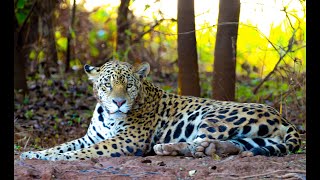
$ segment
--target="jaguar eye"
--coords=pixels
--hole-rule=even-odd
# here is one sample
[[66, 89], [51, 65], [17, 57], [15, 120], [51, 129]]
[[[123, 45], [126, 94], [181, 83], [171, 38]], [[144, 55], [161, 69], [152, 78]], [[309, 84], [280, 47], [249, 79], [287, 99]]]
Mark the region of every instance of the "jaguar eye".
[[133, 85], [131, 84], [127, 84], [127, 88], [131, 88]]
[[106, 83], [105, 85], [108, 89], [109, 87], [110, 89], [111, 85], [110, 83]]

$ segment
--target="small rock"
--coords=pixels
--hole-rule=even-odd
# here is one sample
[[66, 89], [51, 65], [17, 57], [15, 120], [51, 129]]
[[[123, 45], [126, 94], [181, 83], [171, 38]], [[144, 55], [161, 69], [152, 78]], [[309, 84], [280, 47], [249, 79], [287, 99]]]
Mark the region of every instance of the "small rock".
[[160, 166], [165, 166], [166, 164], [162, 161], [157, 161], [156, 164]]
[[103, 167], [103, 165], [99, 163], [95, 163], [94, 166], [95, 167], [99, 168]]
[[202, 163], [203, 166], [207, 166], [209, 164], [205, 162]]
[[152, 161], [148, 159], [145, 159], [140, 162], [142, 163], [152, 163]]
[[90, 160], [95, 163], [98, 163], [99, 162], [97, 158], [91, 158]]
[[194, 176], [196, 174], [197, 170], [193, 170], [189, 171], [189, 176]]

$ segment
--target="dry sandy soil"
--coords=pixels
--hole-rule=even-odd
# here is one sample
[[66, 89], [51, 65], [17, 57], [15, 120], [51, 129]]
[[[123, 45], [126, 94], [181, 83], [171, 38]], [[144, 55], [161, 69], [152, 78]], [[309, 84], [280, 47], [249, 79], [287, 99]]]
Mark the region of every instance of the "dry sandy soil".
[[54, 162], [39, 160], [20, 160], [15, 154], [14, 171], [14, 179], [18, 180], [37, 179], [67, 179], [71, 180], [102, 179], [118, 179], [122, 180], [133, 179], [151, 179], [155, 180], [184, 179], [263, 179], [306, 179], [306, 153], [302, 154], [294, 154], [281, 157], [266, 157], [262, 156], [248, 157], [241, 157], [237, 155], [230, 156], [225, 158], [217, 159], [210, 157], [196, 159], [191, 157], [150, 156], [144, 157], [129, 157], [103, 158], [81, 161], [58, 161]]

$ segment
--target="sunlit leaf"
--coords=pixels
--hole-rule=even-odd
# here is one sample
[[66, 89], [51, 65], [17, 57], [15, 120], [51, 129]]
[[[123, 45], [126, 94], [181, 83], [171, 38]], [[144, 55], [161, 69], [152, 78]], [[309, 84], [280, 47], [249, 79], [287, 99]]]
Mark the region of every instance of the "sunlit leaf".
[[289, 85], [287, 83], [283, 83], [280, 85], [280, 89], [279, 90], [283, 92], [287, 91], [289, 89]]
[[58, 39], [57, 41], [58, 49], [59, 47], [62, 51], [66, 51], [67, 49], [67, 38], [66, 37], [62, 37]]
[[96, 43], [97, 39], [96, 41], [96, 32], [92, 30], [92, 31], [89, 32], [89, 42], [93, 44]]
[[99, 8], [96, 12], [92, 13], [91, 12], [90, 18], [93, 22], [98, 23], [104, 23], [109, 17], [109, 15], [105, 9], [106, 8]]
[[31, 50], [30, 54], [29, 55], [29, 59], [34, 60], [36, 57], [36, 51], [35, 50]]
[[53, 82], [53, 80], [52, 79], [48, 79], [47, 81], [47, 85], [50, 86], [52, 86]]
[[76, 37], [76, 35], [74, 29], [71, 28], [70, 32], [71, 30], [71, 38], [75, 39]]
[[44, 60], [45, 56], [45, 55], [44, 51], [40, 51], [38, 55], [38, 59], [40, 62]]
[[145, 11], [149, 8], [151, 7], [149, 6], [151, 5], [147, 4], [145, 6], [144, 12]]
[[55, 38], [58, 39], [61, 37], [61, 32], [59, 31], [55, 31]]

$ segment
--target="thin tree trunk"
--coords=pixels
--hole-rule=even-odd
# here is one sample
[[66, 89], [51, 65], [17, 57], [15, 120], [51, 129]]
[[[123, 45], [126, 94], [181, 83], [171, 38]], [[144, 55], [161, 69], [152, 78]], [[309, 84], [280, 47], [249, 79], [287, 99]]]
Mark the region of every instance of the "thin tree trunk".
[[[125, 54], [129, 47], [130, 38], [129, 35], [126, 34], [126, 30], [129, 30], [129, 24], [128, 20], [129, 6], [130, 0], [121, 0], [120, 7], [118, 8], [117, 27], [117, 33], [116, 52], [118, 53], [119, 59], [126, 59]], [[133, 63], [133, 60], [127, 59], [132, 62], [129, 63]]]
[[[240, 10], [240, 0], [220, 0], [219, 6], [218, 29], [217, 27], [216, 43], [214, 55], [214, 66], [212, 89], [213, 98], [219, 100], [224, 100], [235, 101], [235, 85], [236, 75], [235, 71], [236, 59], [236, 49], [238, 26]], [[233, 24], [222, 24], [229, 22], [237, 22]]]
[[68, 31], [67, 42], [67, 50], [66, 61], [66, 65], [65, 72], [68, 72], [70, 69], [70, 62], [72, 58], [73, 55], [71, 53], [72, 34], [73, 28], [74, 30], [74, 25], [76, 9], [76, 0], [73, 1], [72, 14], [70, 24]]
[[53, 22], [53, 18], [52, 15], [48, 22], [48, 27], [50, 30], [48, 35], [49, 47], [47, 47], [51, 50], [49, 51], [51, 56], [52, 65], [58, 65], [58, 57], [57, 53], [56, 44], [54, 28]]
[[49, 0], [45, 1], [41, 0], [38, 0], [37, 7], [38, 13], [37, 15], [41, 23], [39, 23], [39, 43], [43, 46], [45, 47], [46, 56], [46, 60], [44, 63], [44, 70], [46, 77], [50, 77], [50, 72], [49, 67], [55, 66], [55, 68], [58, 64], [57, 63], [57, 53], [55, 39], [54, 34], [53, 19], [54, 15], [53, 13], [57, 2], [54, 0]]
[[26, 80], [26, 76], [24, 59], [22, 53], [22, 47], [18, 46], [20, 45], [18, 42], [18, 35], [19, 31], [18, 27], [18, 23], [16, 19], [16, 17], [14, 17], [14, 89], [18, 90], [22, 90], [25, 93], [29, 92], [28, 91]]
[[[195, 28], [194, 5], [194, 0], [178, 0], [178, 59], [179, 73], [178, 84], [179, 88], [178, 93], [182, 95], [200, 96], [199, 74], [198, 70], [197, 53], [196, 43]], [[189, 32], [191, 33], [184, 33]]]

